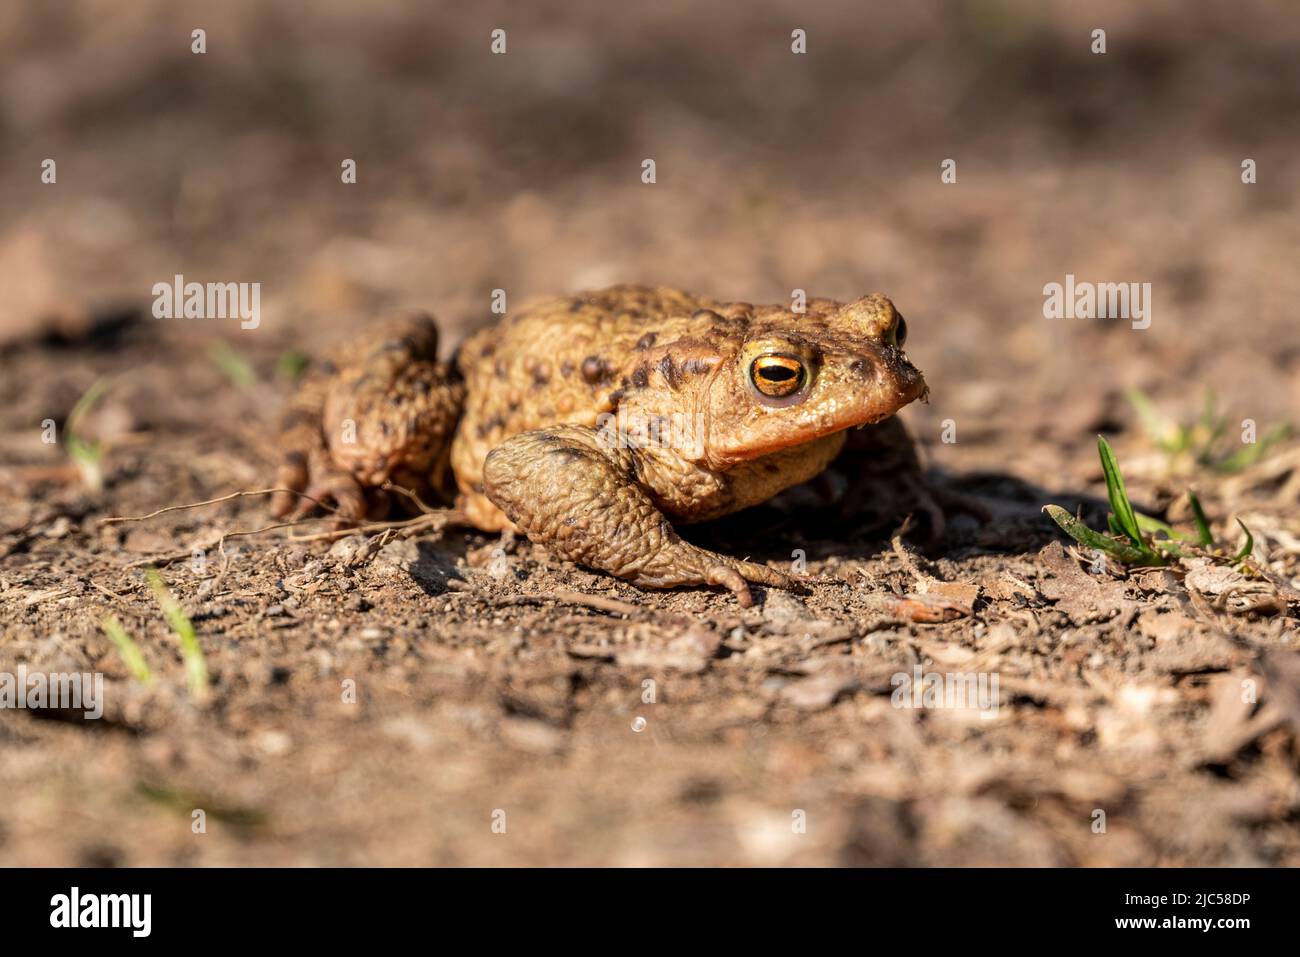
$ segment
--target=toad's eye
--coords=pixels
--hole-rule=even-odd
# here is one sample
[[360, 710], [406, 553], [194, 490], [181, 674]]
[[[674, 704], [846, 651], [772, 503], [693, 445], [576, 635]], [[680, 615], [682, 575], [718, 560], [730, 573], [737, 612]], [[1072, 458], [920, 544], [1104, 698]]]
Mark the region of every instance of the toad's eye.
[[757, 390], [765, 396], [780, 398], [790, 396], [802, 387], [806, 379], [806, 373], [803, 365], [798, 359], [781, 355], [764, 355], [754, 360], [750, 368], [751, 381]]

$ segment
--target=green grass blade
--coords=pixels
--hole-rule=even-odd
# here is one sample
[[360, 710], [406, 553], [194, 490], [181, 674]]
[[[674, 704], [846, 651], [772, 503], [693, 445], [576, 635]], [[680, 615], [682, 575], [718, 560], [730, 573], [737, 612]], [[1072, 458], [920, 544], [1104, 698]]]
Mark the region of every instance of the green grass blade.
[[1173, 430], [1168, 421], [1163, 418], [1147, 395], [1140, 390], [1134, 388], [1127, 391], [1127, 397], [1137, 413], [1145, 431], [1153, 443], [1166, 451], [1173, 451], [1171, 436]]
[[83, 484], [92, 492], [96, 494], [103, 490], [104, 481], [103, 464], [103, 448], [99, 442], [90, 442], [70, 432], [65, 436], [65, 444], [68, 454], [77, 468]]
[[1246, 536], [1246, 541], [1243, 547], [1237, 554], [1234, 560], [1239, 562], [1250, 556], [1253, 552], [1253, 548], [1254, 544], [1253, 535], [1239, 518], [1237, 522]]
[[172, 595], [155, 568], [147, 568], [146, 577], [170, 626], [179, 638], [182, 658], [185, 668], [187, 689], [192, 699], [200, 702], [206, 699], [208, 691], [208, 673], [204, 656], [192, 624]]
[[102, 462], [104, 451], [100, 443], [81, 437], [80, 431], [83, 420], [105, 396], [113, 383], [110, 377], [99, 377], [81, 396], [70, 411], [64, 425], [64, 445], [70, 457], [79, 470], [83, 483], [94, 493], [101, 491], [103, 486], [103, 475]]
[[1141, 550], [1125, 542], [1111, 538], [1093, 530], [1062, 507], [1055, 505], [1046, 505], [1043, 510], [1073, 539], [1086, 547], [1102, 551], [1123, 564], [1130, 565], [1163, 564], [1162, 559], [1153, 552]]
[[1214, 448], [1226, 432], [1228, 427], [1228, 420], [1225, 418], [1217, 421], [1211, 429], [1204, 443], [1204, 451], [1207, 458], [1212, 457]]
[[99, 377], [83, 394], [74, 405], [65, 422], [65, 432], [69, 434], [77, 434], [82, 419], [94, 409], [107, 393], [112, 383], [110, 377]]
[[1134, 512], [1139, 529], [1146, 535], [1155, 535], [1162, 532], [1170, 539], [1177, 541], [1189, 541], [1189, 536], [1164, 522], [1142, 513]]
[[1215, 469], [1226, 474], [1238, 472], [1252, 465], [1264, 456], [1270, 447], [1290, 434], [1290, 426], [1287, 422], [1275, 426], [1253, 444], [1247, 444], [1237, 451], [1218, 462]]
[[295, 350], [288, 350], [281, 353], [276, 362], [275, 371], [276, 377], [287, 381], [295, 381], [301, 377], [309, 365], [309, 358], [305, 353]]
[[[1166, 555], [1177, 557], [1183, 557], [1183, 552], [1178, 543], [1187, 541], [1190, 537], [1159, 520], [1141, 513], [1135, 513], [1138, 526], [1145, 535], [1150, 536], [1150, 544], [1152, 548]], [[1168, 537], [1164, 539], [1156, 537], [1161, 533]]]
[[101, 623], [101, 628], [117, 649], [133, 678], [145, 685], [150, 685], [153, 680], [152, 674], [143, 656], [138, 647], [115, 617], [110, 617]]
[[247, 359], [222, 340], [215, 340], [209, 350], [209, 357], [227, 377], [234, 386], [242, 389], [250, 387], [257, 382], [257, 374]]
[[1213, 538], [1210, 528], [1199, 499], [1194, 492], [1189, 489], [1188, 496], [1198, 534], [1199, 542], [1201, 546], [1208, 549], [1213, 547]]
[[1213, 386], [1206, 385], [1201, 413], [1198, 424], [1207, 431], [1212, 431], [1218, 419], [1217, 410], [1217, 397]]
[[144, 797], [164, 807], [181, 813], [188, 817], [195, 808], [203, 808], [211, 818], [239, 828], [257, 828], [266, 824], [270, 818], [266, 812], [254, 807], [225, 804], [211, 794], [174, 787], [165, 783], [149, 781], [139, 781], [136, 786], [138, 792]]
[[1152, 544], [1153, 549], [1167, 557], [1178, 558], [1186, 557], [1184, 553], [1177, 543], [1171, 540], [1165, 539], [1153, 539]]
[[1098, 448], [1112, 510], [1122, 530], [1139, 548], [1143, 548], [1143, 542], [1132, 505], [1128, 497], [1117, 461], [1109, 444], [1103, 437], [1098, 436]]

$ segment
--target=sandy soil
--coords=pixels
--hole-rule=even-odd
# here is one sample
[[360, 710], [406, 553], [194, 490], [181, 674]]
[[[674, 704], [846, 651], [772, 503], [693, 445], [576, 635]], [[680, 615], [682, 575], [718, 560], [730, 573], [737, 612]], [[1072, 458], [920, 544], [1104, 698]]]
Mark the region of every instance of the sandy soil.
[[[1299, 192], [1300, 24], [1282, 3], [1039, 3], [925, 2], [879, 14], [852, 3], [712, 5], [473, 4], [473, 10], [335, 0], [308, 17], [292, 5], [78, 2], [4, 7], [0, 34], [0, 670], [103, 672], [105, 716], [0, 710], [0, 862], [8, 864], [479, 864], [1300, 865], [1300, 657], [1300, 441], [1283, 439], [1247, 468], [1227, 473], [1160, 450], [1126, 396], [1138, 388], [1172, 421], [1193, 422], [1212, 389], [1234, 452], [1246, 418], [1263, 434], [1300, 409]], [[931, 403], [905, 410], [937, 485], [982, 498], [993, 520], [955, 516], [937, 550], [844, 533], [796, 496], [690, 533], [718, 549], [785, 564], [802, 549], [816, 582], [805, 597], [767, 591], [751, 610], [707, 589], [652, 594], [479, 533], [402, 529], [329, 539], [321, 522], [239, 536], [272, 523], [255, 496], [125, 524], [101, 521], [266, 486], [296, 358], [404, 304], [435, 310], [453, 343], [488, 320], [491, 289], [522, 298], [619, 281], [665, 283], [750, 302], [886, 291], [909, 319], [909, 353], [932, 385]], [[1127, 571], [1073, 546], [1039, 510], [1049, 502], [1106, 522], [1096, 434], [1112, 440], [1138, 507], [1188, 529], [1187, 487], [1198, 490], [1217, 538], [1234, 552], [1250, 527], [1260, 574], [1246, 579], [1221, 563]], [[179, 273], [193, 280], [262, 282], [262, 324], [148, 318], [150, 287]], [[1043, 287], [1070, 274], [1082, 281], [1152, 283], [1151, 323], [1043, 318]], [[895, 707], [892, 676], [914, 670], [998, 677], [997, 711]], [[211, 678], [206, 697], [189, 692], [179, 647], [143, 574], [154, 564], [194, 624]], [[73, 430], [99, 446], [100, 489], [68, 457], [68, 416], [97, 381], [107, 388]], [[942, 599], [964, 613], [934, 624], [898, 620], [888, 600], [904, 593]], [[154, 681], [136, 681], [100, 626], [114, 616], [136, 640]], [[793, 28], [808, 30], [808, 55], [789, 52]], [[493, 28], [507, 29], [507, 55], [488, 52]], [[189, 52], [193, 28], [207, 29], [208, 53]], [[342, 159], [357, 159], [358, 183], [340, 183]], [[1091, 54], [1089, 33], [1107, 29], [1107, 54]], [[57, 183], [40, 183], [45, 157], [57, 159]], [[657, 183], [640, 182], [642, 159], [656, 159]], [[957, 183], [940, 182], [944, 159], [957, 160]], [[1242, 184], [1243, 159], [1256, 160], [1258, 182]], [[64, 441], [41, 442], [47, 418]]]

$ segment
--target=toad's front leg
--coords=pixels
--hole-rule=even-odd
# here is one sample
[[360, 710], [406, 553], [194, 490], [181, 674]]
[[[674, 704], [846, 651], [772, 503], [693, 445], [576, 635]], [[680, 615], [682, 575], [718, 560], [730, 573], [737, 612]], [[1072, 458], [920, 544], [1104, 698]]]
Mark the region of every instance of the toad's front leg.
[[896, 416], [882, 422], [849, 431], [844, 448], [830, 467], [830, 471], [842, 474], [849, 483], [840, 504], [838, 520], [842, 528], [845, 523], [853, 525], [858, 533], [891, 530], [910, 512], [924, 518], [931, 546], [938, 546], [944, 539], [947, 512], [966, 512], [983, 523], [992, 519], [988, 509], [977, 499], [949, 489], [928, 479], [922, 466], [912, 436]]
[[723, 585], [733, 592], [744, 608], [754, 604], [747, 581], [783, 588], [798, 588], [793, 579], [774, 569], [710, 552], [682, 540], [637, 480], [637, 449], [614, 448], [593, 428], [566, 425], [515, 435], [491, 452], [484, 463], [485, 493], [529, 538], [567, 559], [608, 572], [642, 587], [664, 588], [682, 585]]

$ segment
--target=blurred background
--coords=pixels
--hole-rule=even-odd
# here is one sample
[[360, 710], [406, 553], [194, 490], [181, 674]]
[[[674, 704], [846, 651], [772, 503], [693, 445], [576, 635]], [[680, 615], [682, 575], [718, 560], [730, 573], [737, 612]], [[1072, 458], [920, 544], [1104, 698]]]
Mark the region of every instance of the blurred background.
[[[1116, 389], [1138, 384], [1195, 406], [1207, 381], [1262, 420], [1297, 405], [1297, 189], [1300, 25], [1288, 3], [954, 0], [905, 4], [667, 2], [629, 7], [590, 2], [455, 5], [408, 2], [159, 3], [54, 2], [0, 8], [0, 337], [11, 342], [51, 323], [75, 324], [79, 312], [148, 301], [151, 284], [170, 279], [261, 281], [264, 324], [257, 332], [148, 326], [149, 338], [230, 336], [241, 352], [311, 342], [407, 303], [435, 310], [456, 340], [488, 315], [491, 288], [520, 297], [626, 281], [672, 284], [724, 298], [783, 302], [794, 288], [841, 299], [879, 290], [893, 297], [912, 325], [911, 353], [932, 383], [934, 406], [917, 414], [969, 425], [961, 440], [1035, 425], [1037, 408], [1068, 416], [1067, 398], [1095, 419]], [[1042, 287], [1070, 273], [1080, 280], [1153, 283], [1153, 327], [1136, 333], [1122, 322], [1044, 321]], [[507, 31], [507, 54], [489, 53], [491, 30]], [[57, 159], [57, 185], [41, 184], [41, 161]], [[1258, 162], [1258, 184], [1241, 184], [1242, 159]], [[190, 53], [192, 29], [207, 30], [207, 54]], [[957, 184], [940, 183], [940, 162], [957, 160]], [[340, 183], [344, 158], [357, 160], [358, 184]], [[657, 184], [640, 183], [642, 159], [657, 161]], [[794, 28], [807, 31], [808, 54], [790, 53]], [[1106, 29], [1107, 54], [1092, 54], [1091, 30]]]

